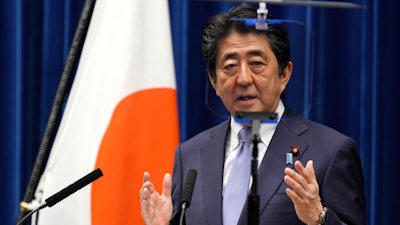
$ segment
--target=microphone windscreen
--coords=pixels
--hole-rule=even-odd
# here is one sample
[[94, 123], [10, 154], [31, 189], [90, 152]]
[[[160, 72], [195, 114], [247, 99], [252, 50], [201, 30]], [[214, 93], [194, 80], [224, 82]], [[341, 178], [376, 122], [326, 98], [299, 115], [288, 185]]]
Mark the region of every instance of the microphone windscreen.
[[48, 207], [51, 207], [57, 203], [70, 195], [75, 192], [94, 181], [103, 175], [102, 171], [100, 169], [96, 169], [90, 173], [80, 179], [57, 193], [46, 199], [45, 202], [46, 202]]
[[186, 207], [187, 209], [190, 205], [191, 200], [194, 187], [197, 175], [197, 171], [192, 169], [193, 170], [189, 170], [187, 176], [186, 181], [182, 195], [181, 200], [181, 205], [184, 203], [186, 203]]

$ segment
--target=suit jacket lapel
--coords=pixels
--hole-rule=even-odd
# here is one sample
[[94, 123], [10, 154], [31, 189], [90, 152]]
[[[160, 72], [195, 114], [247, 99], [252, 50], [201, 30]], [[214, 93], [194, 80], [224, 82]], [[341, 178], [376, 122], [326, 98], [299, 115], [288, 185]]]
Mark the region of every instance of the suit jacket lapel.
[[203, 198], [205, 208], [205, 212], [208, 224], [222, 224], [222, 189], [225, 149], [226, 135], [228, 134], [229, 126], [229, 120], [228, 120], [220, 125], [219, 128], [213, 130], [210, 134], [210, 140], [207, 145], [203, 146], [201, 150], [201, 167], [203, 176], [202, 178], [203, 188], [202, 186], [203, 194]]
[[262, 162], [259, 169], [259, 181], [258, 188], [260, 195], [260, 214], [268, 203], [283, 181], [284, 175], [284, 169], [287, 167], [286, 162], [286, 154], [291, 152], [293, 146], [299, 147], [300, 151], [299, 155], [293, 155], [293, 162], [300, 158], [303, 153], [307, 150], [307, 143], [299, 136], [308, 129], [303, 123], [299, 123], [300, 121], [294, 117], [290, 118], [285, 116], [282, 121], [279, 123]]

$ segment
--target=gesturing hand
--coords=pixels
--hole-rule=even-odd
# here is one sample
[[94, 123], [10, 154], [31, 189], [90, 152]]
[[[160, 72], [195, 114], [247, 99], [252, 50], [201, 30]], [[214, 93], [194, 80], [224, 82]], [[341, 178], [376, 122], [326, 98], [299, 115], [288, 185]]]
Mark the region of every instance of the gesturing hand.
[[147, 172], [145, 172], [143, 178], [143, 184], [140, 190], [141, 214], [144, 221], [146, 225], [164, 225], [169, 224], [172, 214], [172, 203], [171, 194], [172, 180], [170, 174], [165, 174], [163, 181], [162, 190], [161, 196], [155, 189], [153, 184], [150, 179], [150, 174]]
[[287, 188], [286, 191], [287, 194], [291, 199], [294, 204], [295, 210], [297, 215], [300, 220], [307, 224], [312, 225], [317, 225], [319, 222], [319, 216], [323, 208], [319, 194], [319, 187], [317, 182], [313, 165], [313, 163], [310, 159], [307, 163], [305, 168], [300, 161], [296, 161], [294, 165], [298, 172], [299, 173], [295, 172], [292, 168], [285, 168], [285, 174], [284, 180], [291, 188]]

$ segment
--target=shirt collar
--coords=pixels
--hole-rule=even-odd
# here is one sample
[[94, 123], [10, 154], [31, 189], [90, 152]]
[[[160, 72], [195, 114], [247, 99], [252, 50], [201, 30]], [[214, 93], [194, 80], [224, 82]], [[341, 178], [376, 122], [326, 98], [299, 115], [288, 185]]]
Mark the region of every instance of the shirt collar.
[[[274, 131], [282, 116], [284, 112], [285, 108], [283, 103], [282, 100], [280, 100], [276, 109], [275, 113], [277, 113], [277, 123], [262, 123], [260, 126], [260, 136], [263, 143], [267, 144], [270, 142], [270, 138], [267, 137], [270, 136], [265, 134], [267, 134]], [[236, 122], [234, 118], [231, 115], [230, 128], [231, 126], [230, 137], [230, 143], [229, 150], [231, 151], [236, 148], [238, 147], [239, 143], [238, 134], [239, 132], [243, 127], [240, 123]]]

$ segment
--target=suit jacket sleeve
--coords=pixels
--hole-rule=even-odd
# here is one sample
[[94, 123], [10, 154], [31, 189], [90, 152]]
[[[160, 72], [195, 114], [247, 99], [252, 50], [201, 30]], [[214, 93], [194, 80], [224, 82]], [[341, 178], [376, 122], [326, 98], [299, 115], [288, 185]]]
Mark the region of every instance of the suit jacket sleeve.
[[326, 225], [353, 224], [366, 224], [365, 209], [365, 201], [362, 169], [358, 150], [354, 140], [350, 138], [346, 138], [338, 147], [329, 164], [323, 179], [320, 183], [320, 188], [322, 203], [325, 206], [329, 209], [326, 220]]
[[180, 144], [177, 149], [176, 149], [174, 161], [173, 177], [173, 181], [172, 185], [173, 185], [172, 189], [173, 191], [172, 195], [173, 209], [173, 214], [170, 223], [172, 225], [178, 225], [180, 221], [180, 213], [181, 211], [179, 201], [180, 203], [180, 198], [182, 194], [183, 187], [182, 186], [183, 177], [181, 169], [181, 164], [180, 153]]

